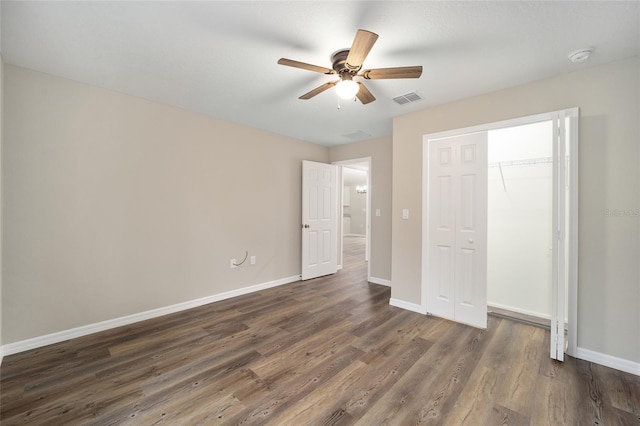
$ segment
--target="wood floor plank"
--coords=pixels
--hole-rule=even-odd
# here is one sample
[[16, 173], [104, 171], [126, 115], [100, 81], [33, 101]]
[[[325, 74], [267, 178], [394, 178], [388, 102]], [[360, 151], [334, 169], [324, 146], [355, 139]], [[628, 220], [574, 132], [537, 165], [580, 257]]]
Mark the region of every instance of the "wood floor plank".
[[[359, 383], [369, 372], [369, 365], [357, 360], [348, 366], [339, 374], [326, 383], [326, 388], [331, 389], [331, 394], [327, 395], [325, 387], [317, 389], [298, 401], [291, 409], [281, 413], [267, 423], [274, 426], [289, 424], [338, 424], [353, 421], [351, 415], [343, 408], [355, 392]], [[317, 420], [324, 416], [323, 421]]]
[[487, 420], [486, 424], [495, 425], [499, 425], [528, 426], [530, 422], [529, 418], [519, 413], [502, 406], [497, 405], [492, 408], [491, 415]]
[[455, 329], [457, 331], [450, 334], [448, 339], [444, 339], [432, 342], [422, 356], [416, 360], [409, 370], [383, 395], [377, 403], [359, 418], [358, 424], [386, 424], [395, 421], [412, 423], [412, 420], [408, 420], [404, 417], [420, 411], [425, 403], [424, 397], [434, 390], [434, 382], [438, 376], [438, 371], [444, 369], [455, 361], [450, 355], [457, 352], [452, 348], [464, 345], [465, 338], [473, 329], [446, 321], [436, 320], [438, 324]]
[[598, 365], [592, 365], [594, 374], [600, 376], [604, 387], [604, 391], [612, 407], [634, 415], [640, 418], [640, 377], [623, 374], [616, 370]]
[[500, 392], [497, 396], [496, 400], [500, 406], [512, 411], [528, 417], [532, 408], [531, 399], [531, 387], [523, 384], [535, 383], [538, 375], [538, 360], [546, 354], [544, 342], [544, 330], [540, 328], [525, 326], [519, 323], [515, 323], [514, 331], [517, 335], [517, 341], [524, 343], [513, 348], [510, 359], [505, 363], [506, 369], [499, 369], [501, 386]]
[[284, 285], [5, 357], [0, 368], [0, 424], [5, 425], [263, 425], [405, 425], [409, 424], [470, 425], [518, 424], [533, 425], [640, 425], [640, 377], [569, 357], [562, 363], [548, 359], [549, 331], [491, 316], [486, 331], [389, 306], [390, 288], [367, 282], [367, 265], [364, 259], [364, 238], [347, 238], [342, 270], [333, 275]]
[[473, 372], [452, 408], [447, 416], [447, 422], [450, 424], [473, 426], [479, 424], [488, 424], [488, 420], [492, 413], [492, 409], [496, 404], [496, 394], [498, 390], [498, 378], [495, 370], [482, 366], [478, 366]]
[[229, 424], [260, 425], [269, 421], [271, 417], [293, 406], [297, 401], [328, 381], [357, 359], [362, 354], [359, 349], [349, 346], [338, 350], [333, 358], [325, 360], [314, 368], [298, 375], [292, 380], [275, 388], [268, 400], [261, 400], [225, 423]]

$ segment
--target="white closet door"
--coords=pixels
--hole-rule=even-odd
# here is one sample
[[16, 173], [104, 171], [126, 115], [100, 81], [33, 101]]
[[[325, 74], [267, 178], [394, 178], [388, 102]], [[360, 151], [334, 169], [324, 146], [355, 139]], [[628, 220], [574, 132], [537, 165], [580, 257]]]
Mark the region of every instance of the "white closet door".
[[427, 311], [435, 315], [454, 320], [455, 312], [455, 240], [455, 206], [457, 178], [457, 169], [454, 152], [455, 144], [452, 137], [435, 141], [429, 143], [429, 206], [428, 210], [429, 224], [429, 237]]
[[487, 132], [481, 132], [429, 141], [429, 168], [428, 229], [429, 241], [428, 254], [427, 311], [432, 314], [486, 329], [486, 310], [487, 202]]
[[570, 154], [569, 150], [571, 137], [570, 133], [572, 126], [571, 120], [577, 118], [577, 111], [560, 111], [553, 124], [554, 131], [553, 186], [553, 237], [552, 286], [550, 355], [552, 359], [564, 361], [565, 344], [566, 292], [568, 286], [570, 266], [568, 256], [569, 228], [567, 224], [567, 216], [570, 206], [570, 197], [567, 196], [568, 178], [571, 174], [569, 169], [570, 163]]
[[487, 282], [487, 191], [487, 132], [460, 136], [458, 142], [459, 164], [458, 168], [459, 184], [457, 189], [456, 224], [456, 240], [455, 317], [457, 321], [483, 328], [487, 327], [487, 303], [486, 296]]

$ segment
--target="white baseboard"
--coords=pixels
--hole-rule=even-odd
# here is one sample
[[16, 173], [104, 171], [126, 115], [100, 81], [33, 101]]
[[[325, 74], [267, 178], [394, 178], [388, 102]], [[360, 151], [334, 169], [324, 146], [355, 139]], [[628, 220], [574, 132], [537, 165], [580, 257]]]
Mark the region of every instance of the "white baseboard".
[[370, 276], [368, 279], [368, 282], [375, 284], [377, 284], [386, 286], [391, 287], [391, 281], [389, 280], [384, 279]]
[[516, 308], [491, 302], [487, 302], [487, 306], [490, 307], [507, 310], [518, 313], [522, 314], [536, 317], [549, 320], [551, 319], [551, 316], [547, 314], [531, 311], [524, 309]]
[[640, 376], [640, 363], [635, 362], [628, 360], [605, 354], [580, 347], [577, 347], [574, 357], [580, 359], [591, 362], [639, 376]]
[[391, 298], [389, 304], [396, 307], [415, 312], [422, 314], [426, 314], [426, 311], [421, 305], [401, 300], [397, 299]]
[[289, 277], [251, 286], [168, 306], [88, 325], [4, 345], [0, 347], [0, 356], [9, 355], [37, 348], [71, 339], [114, 328], [185, 310], [211, 303], [294, 282], [301, 280], [300, 274], [295, 276]]

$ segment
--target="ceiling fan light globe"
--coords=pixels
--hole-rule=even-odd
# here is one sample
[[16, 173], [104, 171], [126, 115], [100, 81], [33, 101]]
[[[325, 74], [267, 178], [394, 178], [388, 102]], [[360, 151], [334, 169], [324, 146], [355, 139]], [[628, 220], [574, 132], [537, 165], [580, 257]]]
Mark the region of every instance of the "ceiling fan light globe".
[[342, 99], [351, 99], [355, 97], [359, 90], [359, 86], [358, 83], [352, 80], [343, 80], [336, 84], [335, 90], [338, 96]]

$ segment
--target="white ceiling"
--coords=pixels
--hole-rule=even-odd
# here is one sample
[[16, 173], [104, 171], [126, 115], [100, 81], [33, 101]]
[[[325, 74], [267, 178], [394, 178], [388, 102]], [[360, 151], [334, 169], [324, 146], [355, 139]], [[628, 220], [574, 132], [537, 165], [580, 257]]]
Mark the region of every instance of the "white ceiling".
[[[640, 1], [621, 2], [539, 2], [523, 1], [501, 2], [337, 2], [155, 1], [59, 2], [1, 1], [1, 51], [5, 62], [172, 105], [222, 119], [329, 146], [392, 134], [392, 117], [428, 107], [640, 54]], [[278, 65], [277, 60], [283, 57], [330, 68], [331, 53], [350, 46], [357, 28], [371, 30], [380, 36], [364, 64], [364, 68], [423, 65], [423, 76], [416, 80], [381, 80], [365, 82], [377, 100], [367, 105], [344, 100], [338, 110], [338, 97], [330, 90], [308, 101], [298, 100], [298, 96], [336, 77]], [[594, 53], [586, 63], [574, 64], [567, 59], [568, 53], [583, 47], [593, 47]], [[390, 99], [417, 90], [425, 99], [401, 107]]]

